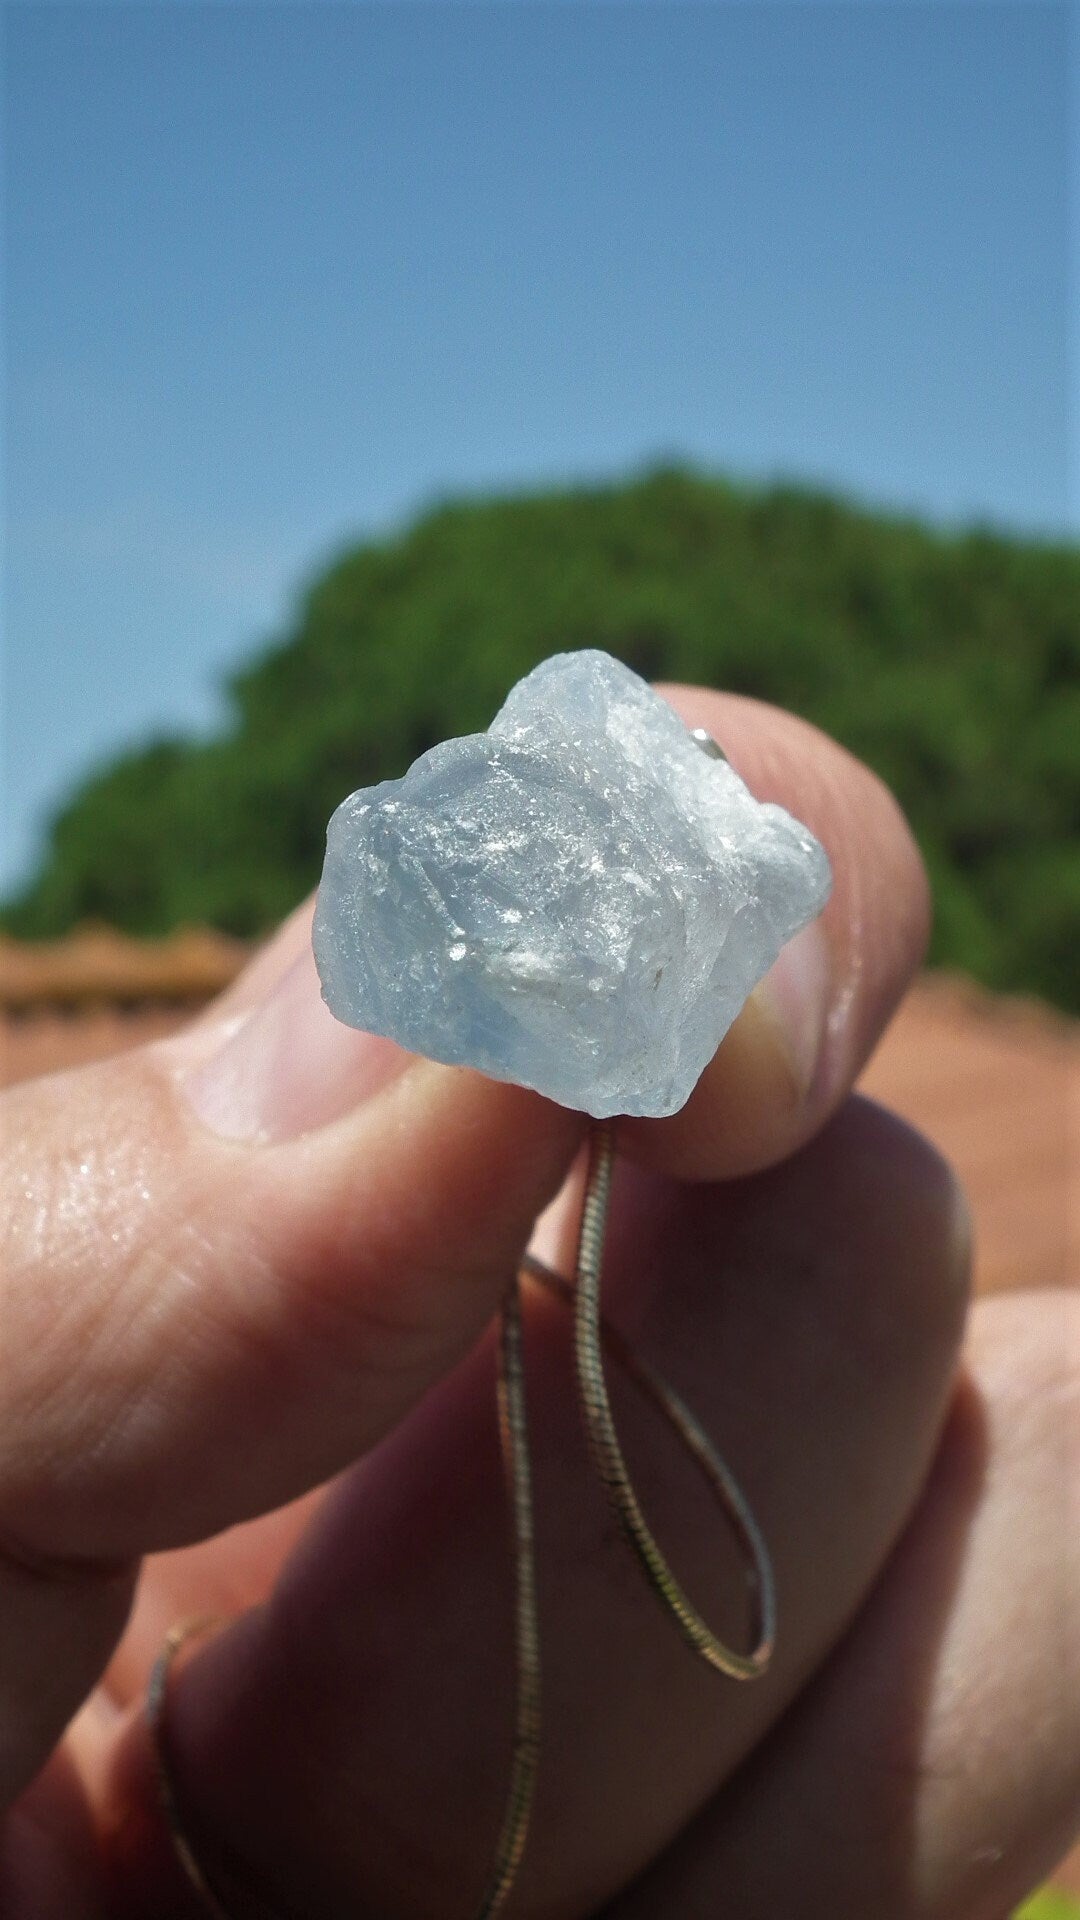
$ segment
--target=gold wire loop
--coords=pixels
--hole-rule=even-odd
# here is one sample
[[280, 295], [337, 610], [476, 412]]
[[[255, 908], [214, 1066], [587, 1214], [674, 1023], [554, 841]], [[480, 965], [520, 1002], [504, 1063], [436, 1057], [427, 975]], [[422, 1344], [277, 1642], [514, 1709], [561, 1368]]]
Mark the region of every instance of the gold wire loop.
[[[641, 1361], [621, 1336], [602, 1319], [600, 1308], [601, 1267], [614, 1157], [614, 1122], [604, 1121], [593, 1130], [578, 1248], [574, 1302], [574, 1345], [580, 1399], [592, 1456], [619, 1525], [641, 1564], [650, 1587], [693, 1649], [714, 1668], [735, 1679], [753, 1679], [765, 1670], [773, 1652], [776, 1628], [775, 1584], [769, 1554], [753, 1513], [733, 1475], [695, 1417], [676, 1393]], [[687, 1598], [648, 1527], [628, 1473], [615, 1428], [603, 1368], [603, 1344], [615, 1352], [626, 1369], [673, 1426], [702, 1469], [747, 1556], [747, 1582], [756, 1607], [755, 1643], [745, 1655], [721, 1642]]]
[[146, 1691], [145, 1713], [159, 1798], [175, 1853], [189, 1881], [215, 1920], [232, 1920], [204, 1872], [190, 1840], [181, 1811], [168, 1737], [167, 1712], [170, 1679], [177, 1654], [188, 1641], [204, 1636], [223, 1624], [221, 1616], [206, 1614], [176, 1624], [169, 1630], [152, 1668]]
[[506, 1901], [516, 1879], [525, 1848], [539, 1762], [541, 1726], [541, 1665], [536, 1582], [531, 1460], [527, 1425], [520, 1280], [516, 1272], [506, 1288], [501, 1313], [497, 1391], [500, 1442], [513, 1531], [515, 1574], [515, 1720], [510, 1783], [492, 1870], [474, 1920], [494, 1920]]
[[[521, 1306], [521, 1273], [527, 1274], [573, 1307], [576, 1374], [590, 1451], [620, 1526], [643, 1568], [649, 1586], [692, 1648], [713, 1667], [734, 1678], [751, 1679], [764, 1672], [773, 1651], [776, 1617], [775, 1585], [768, 1551], [751, 1510], [731, 1472], [683, 1401], [637, 1354], [600, 1311], [600, 1281], [614, 1157], [614, 1122], [604, 1121], [593, 1128], [573, 1285], [530, 1254], [507, 1286], [501, 1308], [497, 1390], [500, 1439], [511, 1519], [514, 1561], [515, 1707], [510, 1782], [491, 1873], [473, 1920], [497, 1920], [514, 1886], [525, 1850], [539, 1764], [541, 1729], [541, 1664], [536, 1579], [531, 1462], [528, 1432]], [[703, 1471], [747, 1556], [747, 1580], [756, 1608], [756, 1645], [744, 1655], [719, 1640], [687, 1599], [648, 1528], [628, 1474], [615, 1428], [602, 1365], [605, 1347], [671, 1424]], [[168, 1745], [166, 1718], [169, 1677], [176, 1654], [188, 1639], [211, 1630], [219, 1621], [209, 1615], [172, 1628], [153, 1668], [147, 1690], [146, 1708], [162, 1809], [179, 1863], [215, 1920], [231, 1918], [200, 1865], [185, 1828]]]

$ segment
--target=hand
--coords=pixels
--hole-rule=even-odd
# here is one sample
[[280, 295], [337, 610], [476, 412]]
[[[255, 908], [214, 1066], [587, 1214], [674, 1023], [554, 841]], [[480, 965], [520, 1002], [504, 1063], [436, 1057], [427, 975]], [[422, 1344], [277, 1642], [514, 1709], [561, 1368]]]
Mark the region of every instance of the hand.
[[[177, 1039], [7, 1096], [1, 1186], [9, 1250], [0, 1297], [0, 1782], [9, 1808], [0, 1863], [0, 1912], [25, 1920], [178, 1920], [201, 1910], [176, 1866], [156, 1804], [141, 1702], [152, 1657], [177, 1616], [219, 1611], [233, 1622], [177, 1665], [168, 1718], [177, 1782], [208, 1867], [225, 1857], [251, 1892], [235, 1913], [467, 1920], [484, 1880], [503, 1803], [511, 1722], [510, 1551], [494, 1421], [490, 1320], [540, 1209], [540, 1250], [565, 1268], [572, 1243], [581, 1117], [469, 1072], [436, 1067], [335, 1025], [318, 998], [303, 909], [221, 1001]], [[687, 1397], [745, 1485], [774, 1556], [781, 1616], [776, 1658], [764, 1680], [738, 1686], [697, 1663], [659, 1611], [608, 1521], [579, 1437], [563, 1310], [530, 1292], [526, 1316], [544, 1649], [545, 1739], [535, 1825], [512, 1912], [555, 1920], [685, 1920], [723, 1910], [741, 1920], [998, 1920], [1067, 1847], [1080, 1796], [1080, 1297], [1032, 1292], [978, 1303], [961, 1348], [968, 1250], [964, 1208], [947, 1168], [912, 1132], [848, 1091], [923, 951], [927, 911], [923, 875], [901, 816], [875, 779], [810, 727], [753, 702], [673, 689], [683, 716], [715, 734], [759, 794], [789, 803], [825, 842], [837, 873], [822, 945], [804, 934], [742, 1016], [682, 1115], [624, 1125], [604, 1289], [611, 1315]], [[690, 1593], [727, 1638], [742, 1631], [739, 1562], [689, 1468], [651, 1412], [613, 1380], [618, 1417], [643, 1504]]]

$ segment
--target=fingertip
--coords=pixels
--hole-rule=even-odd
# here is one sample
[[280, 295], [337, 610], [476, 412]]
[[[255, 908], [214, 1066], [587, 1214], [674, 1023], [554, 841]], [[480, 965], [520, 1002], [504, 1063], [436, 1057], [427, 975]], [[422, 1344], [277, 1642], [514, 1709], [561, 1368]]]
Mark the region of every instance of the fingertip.
[[899, 1116], [862, 1095], [851, 1096], [830, 1123], [822, 1143], [866, 1229], [880, 1243], [883, 1232], [898, 1242], [904, 1285], [902, 1304], [885, 1290], [881, 1297], [882, 1311], [898, 1356], [905, 1343], [915, 1355], [954, 1354], [960, 1344], [970, 1299], [973, 1247], [973, 1220], [967, 1197], [954, 1169], [931, 1141]]
[[806, 1092], [796, 1054], [763, 998], [755, 994], [749, 999], [682, 1109], [663, 1121], [624, 1117], [618, 1123], [618, 1150], [640, 1164], [684, 1180], [718, 1180], [755, 1172], [794, 1151], [804, 1137]]
[[417, 1058], [362, 1107], [295, 1147], [292, 1159], [282, 1159], [282, 1170], [292, 1167], [292, 1201], [316, 1230], [327, 1231], [346, 1258], [362, 1254], [365, 1272], [397, 1273], [399, 1286], [410, 1272], [421, 1282], [434, 1271], [486, 1276], [509, 1273], [524, 1247], [535, 1218], [560, 1185], [586, 1130], [587, 1118], [520, 1086], [495, 1080], [477, 1071]]
[[661, 689], [689, 726], [703, 726], [715, 737], [757, 798], [780, 803], [812, 830], [830, 857], [834, 888], [823, 913], [789, 944], [757, 988], [680, 1113], [665, 1120], [623, 1122], [621, 1139], [634, 1158], [685, 1179], [729, 1178], [752, 1172], [785, 1157], [813, 1135], [850, 1091], [924, 956], [930, 929], [930, 892], [918, 847], [897, 801], [876, 774], [807, 721], [748, 698], [682, 687]]

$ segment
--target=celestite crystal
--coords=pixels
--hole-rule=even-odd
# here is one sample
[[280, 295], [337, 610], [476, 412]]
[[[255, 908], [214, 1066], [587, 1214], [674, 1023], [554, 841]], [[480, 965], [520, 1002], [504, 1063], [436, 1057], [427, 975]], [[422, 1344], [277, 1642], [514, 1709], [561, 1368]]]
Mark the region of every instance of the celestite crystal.
[[549, 658], [515, 686], [486, 734], [449, 739], [422, 755], [401, 778], [353, 793], [331, 819], [312, 938], [324, 996], [337, 1018], [440, 1061], [473, 1066], [601, 1118], [618, 1113], [663, 1116], [681, 1107], [749, 993], [790, 937], [822, 908], [832, 884], [828, 859], [813, 835], [781, 807], [757, 802], [730, 765], [705, 753], [670, 706], [629, 669], [598, 650]]

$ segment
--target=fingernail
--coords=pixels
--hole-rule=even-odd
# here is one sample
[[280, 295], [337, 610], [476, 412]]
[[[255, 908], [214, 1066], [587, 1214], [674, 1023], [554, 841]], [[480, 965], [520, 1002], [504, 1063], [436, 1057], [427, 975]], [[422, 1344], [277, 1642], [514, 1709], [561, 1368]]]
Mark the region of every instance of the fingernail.
[[824, 1059], [831, 986], [831, 956], [828, 941], [820, 920], [815, 920], [793, 937], [781, 951], [779, 957], [751, 996], [762, 1010], [785, 1053], [802, 1100], [806, 1100], [816, 1089]]
[[213, 1057], [181, 1077], [187, 1097], [204, 1124], [222, 1137], [256, 1142], [285, 1140], [330, 1123], [372, 1096], [411, 1063], [414, 1057], [392, 1041], [350, 1029], [333, 1018], [323, 1000], [311, 950], [295, 961], [267, 999], [255, 1008]]

